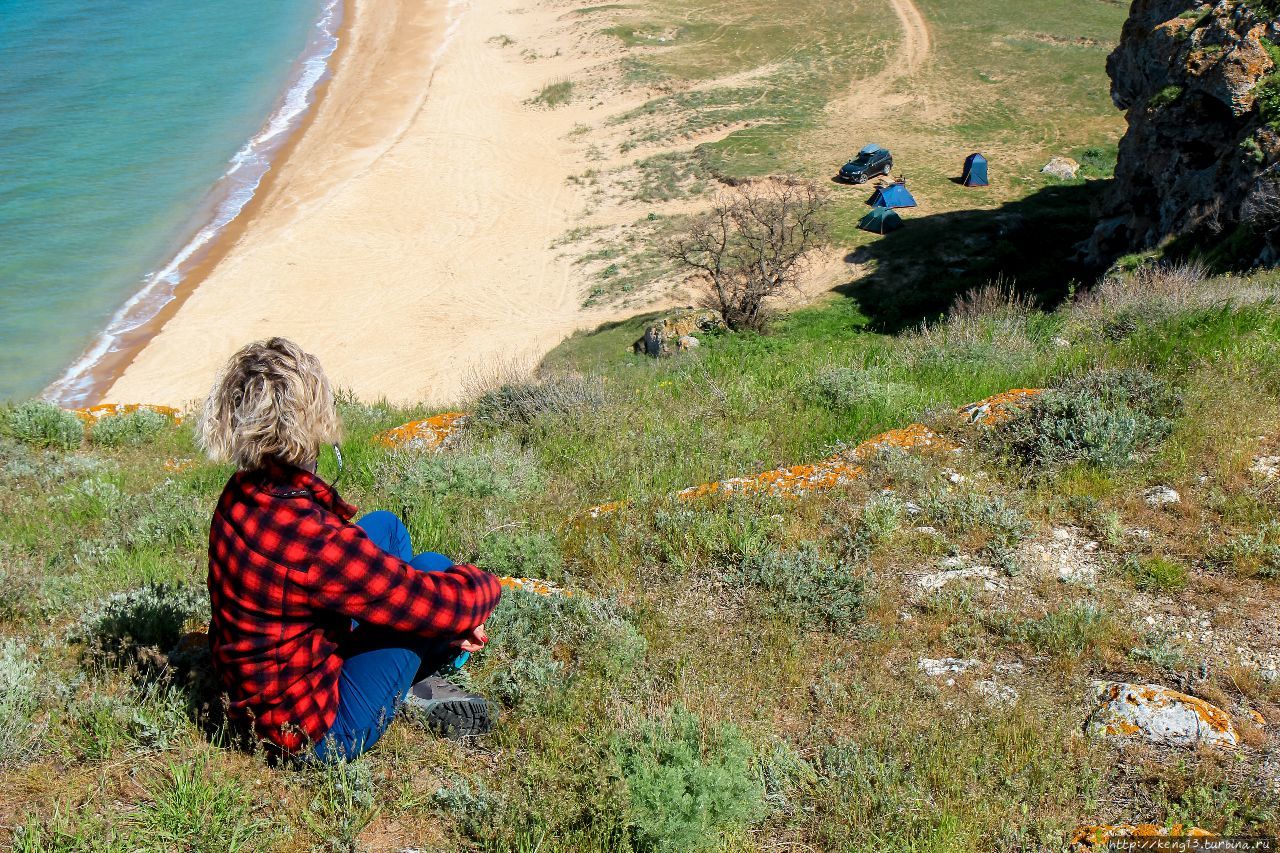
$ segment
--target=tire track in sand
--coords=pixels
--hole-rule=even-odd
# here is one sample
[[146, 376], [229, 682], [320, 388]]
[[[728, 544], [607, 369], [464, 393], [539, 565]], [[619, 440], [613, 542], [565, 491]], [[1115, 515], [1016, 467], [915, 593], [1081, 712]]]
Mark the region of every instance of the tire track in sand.
[[889, 108], [905, 105], [916, 97], [911, 93], [891, 92], [894, 84], [919, 72], [931, 54], [933, 46], [930, 31], [926, 19], [912, 0], [887, 0], [902, 30], [902, 41], [890, 50], [885, 67], [872, 77], [856, 80], [852, 91], [840, 109], [858, 120], [879, 117]]

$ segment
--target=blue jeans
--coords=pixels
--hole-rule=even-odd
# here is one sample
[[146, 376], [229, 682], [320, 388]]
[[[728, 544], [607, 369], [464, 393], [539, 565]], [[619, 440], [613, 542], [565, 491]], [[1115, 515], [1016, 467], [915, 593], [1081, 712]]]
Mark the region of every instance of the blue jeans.
[[[443, 668], [461, 666], [470, 655], [438, 640], [415, 637], [378, 626], [357, 624], [337, 652], [343, 661], [339, 679], [339, 705], [335, 721], [322, 741], [314, 746], [314, 755], [322, 761], [352, 760], [375, 744], [388, 727], [398, 706], [414, 683]], [[454, 565], [447, 557], [431, 551], [413, 556], [409, 533], [399, 518], [391, 512], [377, 511], [364, 516], [358, 523], [374, 543], [388, 553], [425, 572], [446, 570]]]

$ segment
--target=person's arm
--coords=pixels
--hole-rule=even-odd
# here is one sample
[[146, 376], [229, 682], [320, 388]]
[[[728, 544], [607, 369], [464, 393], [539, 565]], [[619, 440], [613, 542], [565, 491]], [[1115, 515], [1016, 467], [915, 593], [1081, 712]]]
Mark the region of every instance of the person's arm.
[[472, 565], [456, 565], [444, 571], [423, 572], [388, 554], [372, 542], [363, 530], [355, 525], [345, 525], [327, 541], [316, 557], [310, 593], [315, 606], [356, 620], [422, 636], [452, 639], [472, 631], [483, 624], [500, 600], [501, 588], [496, 577]]

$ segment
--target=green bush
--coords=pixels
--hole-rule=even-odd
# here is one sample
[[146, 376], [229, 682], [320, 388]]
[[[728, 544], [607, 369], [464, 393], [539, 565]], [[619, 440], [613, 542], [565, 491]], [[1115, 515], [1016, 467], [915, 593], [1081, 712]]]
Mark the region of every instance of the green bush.
[[1183, 87], [1176, 85], [1171, 85], [1163, 88], [1149, 99], [1147, 103], [1147, 108], [1151, 110], [1156, 110], [1173, 103], [1179, 99], [1185, 91]]
[[1137, 588], [1144, 591], [1159, 592], [1177, 591], [1183, 589], [1188, 581], [1188, 568], [1181, 562], [1167, 557], [1154, 555], [1139, 558], [1131, 556], [1125, 559], [1122, 567], [1125, 574]]
[[305, 781], [313, 796], [302, 816], [304, 822], [318, 842], [312, 849], [337, 853], [359, 850], [357, 838], [379, 814], [381, 807], [373, 776], [365, 762], [330, 762], [309, 768]]
[[169, 420], [165, 415], [143, 408], [124, 414], [102, 418], [96, 421], [89, 430], [91, 440], [96, 445], [107, 447], [131, 446], [135, 447], [147, 444], [169, 425]]
[[560, 375], [537, 381], [509, 382], [480, 396], [473, 406], [473, 418], [481, 424], [500, 426], [528, 424], [541, 416], [569, 414], [596, 410], [603, 404], [605, 397], [602, 387], [598, 380], [578, 375]]
[[84, 425], [77, 416], [50, 403], [38, 400], [30, 400], [4, 411], [2, 423], [5, 433], [27, 444], [66, 450], [80, 446], [84, 436]]
[[752, 747], [733, 726], [724, 725], [705, 731], [698, 716], [678, 706], [667, 719], [654, 721], [645, 726], [635, 739], [615, 739], [614, 751], [629, 793], [631, 821], [637, 849], [648, 851], [695, 851], [714, 847], [725, 833], [741, 830], [764, 815], [763, 788], [756, 769]]
[[1045, 470], [1056, 470], [1071, 464], [1081, 463], [1107, 468], [1126, 466], [1139, 453], [1152, 448], [1170, 434], [1179, 399], [1158, 380], [1146, 371], [1096, 371], [1041, 395], [1009, 419], [986, 433], [987, 446], [1008, 460]]
[[848, 564], [824, 555], [815, 545], [805, 544], [799, 550], [749, 554], [736, 566], [725, 570], [724, 581], [746, 591], [750, 601], [765, 608], [767, 613], [801, 625], [815, 623], [829, 629], [847, 628], [861, 619], [865, 612], [864, 581]]
[[566, 688], [574, 676], [587, 669], [615, 679], [645, 653], [645, 642], [619, 606], [609, 599], [559, 595], [543, 596], [521, 590], [505, 590], [499, 605], [486, 625], [491, 641], [484, 647], [482, 666], [465, 670], [484, 694], [510, 707], [539, 703], [557, 688]]
[[565, 79], [547, 85], [532, 99], [532, 103], [539, 104], [552, 108], [567, 103], [571, 97], [574, 85], [572, 81]]
[[558, 580], [562, 572], [563, 558], [555, 539], [544, 533], [524, 530], [515, 532], [501, 531], [488, 534], [480, 543], [476, 559], [476, 564], [497, 575]]

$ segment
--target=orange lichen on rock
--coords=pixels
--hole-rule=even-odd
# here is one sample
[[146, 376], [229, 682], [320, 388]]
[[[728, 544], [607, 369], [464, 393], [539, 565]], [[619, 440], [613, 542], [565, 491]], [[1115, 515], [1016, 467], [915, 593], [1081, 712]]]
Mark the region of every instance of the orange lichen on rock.
[[903, 428], [891, 430], [873, 437], [859, 444], [850, 454], [857, 459], [865, 459], [885, 449], [895, 448], [903, 450], [927, 450], [941, 452], [955, 451], [956, 446], [922, 424], [915, 423]]
[[626, 505], [624, 501], [614, 501], [595, 506], [588, 509], [584, 514], [587, 517], [594, 519], [602, 517], [616, 512]]
[[965, 406], [959, 410], [961, 414], [967, 417], [970, 423], [986, 426], [992, 426], [1008, 420], [1012, 417], [1014, 409], [1030, 401], [1044, 392], [1044, 389], [1013, 389]]
[[541, 596], [563, 595], [567, 597], [573, 594], [546, 581], [533, 578], [520, 578], [508, 576], [500, 576], [498, 580], [501, 586], [506, 589], [514, 589], [532, 593]]
[[1189, 746], [1201, 744], [1235, 747], [1239, 744], [1239, 735], [1230, 714], [1202, 699], [1157, 685], [1110, 682], [1098, 682], [1094, 685], [1096, 706], [1089, 723], [1089, 730], [1096, 735], [1111, 737], [1139, 737], [1154, 742], [1168, 745]]
[[171, 457], [166, 459], [163, 464], [164, 470], [174, 473], [181, 473], [195, 468], [198, 464], [196, 460], [184, 457], [180, 458]]
[[430, 450], [439, 449], [465, 422], [468, 414], [459, 412], [447, 412], [421, 420], [410, 422], [378, 434], [374, 439], [385, 447]]
[[173, 407], [155, 404], [135, 404], [104, 403], [89, 407], [78, 408], [69, 410], [86, 422], [91, 424], [103, 418], [117, 416], [131, 413], [141, 410], [148, 410], [165, 416], [180, 424], [183, 418], [181, 412]]
[[1103, 848], [1113, 841], [1124, 839], [1163, 838], [1216, 838], [1214, 834], [1198, 827], [1175, 824], [1168, 827], [1163, 827], [1153, 824], [1117, 824], [1113, 825], [1091, 825], [1078, 828], [1073, 835], [1071, 845], [1076, 850], [1090, 850]]
[[892, 430], [870, 438], [850, 450], [835, 454], [818, 462], [779, 468], [757, 474], [700, 484], [678, 492], [677, 497], [683, 501], [715, 495], [764, 494], [786, 497], [796, 497], [808, 492], [848, 485], [863, 475], [864, 470], [860, 462], [887, 448], [897, 448], [905, 450], [952, 450], [955, 446], [921, 424], [912, 424], [904, 428]]

